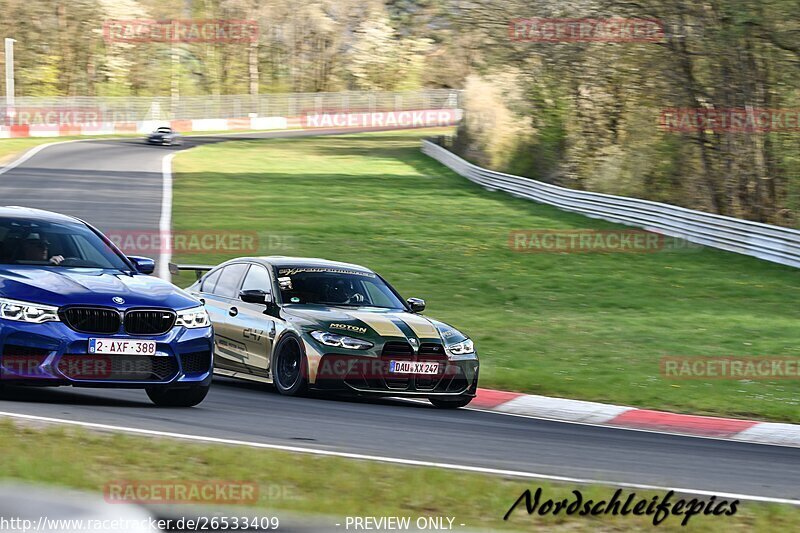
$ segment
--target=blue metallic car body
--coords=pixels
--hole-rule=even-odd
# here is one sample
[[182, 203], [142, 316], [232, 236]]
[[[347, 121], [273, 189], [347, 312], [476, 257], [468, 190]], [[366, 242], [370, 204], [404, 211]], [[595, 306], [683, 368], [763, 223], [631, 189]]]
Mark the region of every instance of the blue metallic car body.
[[[160, 386], [209, 385], [213, 369], [213, 327], [189, 328], [177, 324], [162, 335], [132, 335], [125, 333], [123, 328], [113, 334], [82, 333], [72, 329], [63, 320], [36, 324], [0, 318], [0, 371], [3, 379], [38, 385], [61, 385], [138, 388]], [[86, 306], [113, 309], [122, 314], [130, 310], [153, 309], [180, 311], [200, 306], [201, 302], [169, 282], [136, 272], [133, 264], [109, 241], [102, 237], [130, 267], [130, 271], [52, 266], [29, 266], [0, 264], [0, 297], [56, 307]], [[88, 339], [98, 337], [124, 340], [131, 339], [156, 341], [156, 357], [170, 357], [175, 359], [177, 371], [171, 378], [163, 380], [75, 379], [61, 372], [57, 366], [64, 355], [77, 356], [88, 355]], [[34, 209], [0, 207], [0, 216], [39, 221], [80, 223], [99, 234], [97, 230], [77, 219]], [[18, 352], [32, 351], [45, 358], [34, 368], [7, 368], [6, 361], [9, 346]], [[201, 372], [186, 372], [181, 355], [202, 353], [209, 353], [209, 367]]]

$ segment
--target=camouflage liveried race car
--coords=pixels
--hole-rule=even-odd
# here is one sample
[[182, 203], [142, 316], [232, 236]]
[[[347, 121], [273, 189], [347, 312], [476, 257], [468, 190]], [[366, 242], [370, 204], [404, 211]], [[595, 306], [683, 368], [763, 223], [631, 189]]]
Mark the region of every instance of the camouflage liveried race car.
[[440, 408], [462, 407], [468, 404], [476, 394], [479, 364], [472, 341], [458, 330], [446, 324], [421, 315], [426, 302], [415, 298], [404, 299], [378, 274], [362, 266], [318, 259], [275, 256], [238, 258], [213, 267], [190, 265], [171, 265], [173, 271], [196, 270], [199, 279], [186, 290], [204, 302], [215, 330], [215, 374], [272, 383], [284, 395], [298, 395], [309, 389], [389, 396], [423, 397]]

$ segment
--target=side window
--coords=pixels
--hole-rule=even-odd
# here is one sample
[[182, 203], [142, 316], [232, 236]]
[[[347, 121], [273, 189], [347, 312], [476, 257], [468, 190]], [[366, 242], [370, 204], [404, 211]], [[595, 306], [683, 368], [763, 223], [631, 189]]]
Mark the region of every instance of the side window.
[[251, 265], [249, 270], [245, 278], [241, 290], [260, 290], [268, 292], [272, 292], [272, 286], [269, 274], [266, 268], [258, 265]]
[[228, 265], [222, 269], [222, 273], [215, 287], [214, 294], [227, 298], [236, 298], [239, 286], [246, 269], [249, 267], [246, 263]]
[[201, 292], [213, 293], [218, 280], [223, 269], [217, 269], [207, 276], [203, 281], [201, 287]]

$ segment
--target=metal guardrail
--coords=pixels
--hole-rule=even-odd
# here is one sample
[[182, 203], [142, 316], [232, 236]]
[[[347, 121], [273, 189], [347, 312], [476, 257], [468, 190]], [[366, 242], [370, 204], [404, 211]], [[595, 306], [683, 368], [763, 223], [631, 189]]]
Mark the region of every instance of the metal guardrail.
[[[447, 89], [431, 89], [427, 90], [400, 92], [348, 92], [326, 93], [297, 93], [252, 95], [227, 95], [189, 96], [177, 98], [165, 97], [17, 97], [14, 105], [15, 109], [52, 110], [95, 112], [110, 122], [154, 120], [209, 119], [247, 118], [252, 116], [265, 117], [298, 117], [307, 113], [370, 112], [458, 108], [460, 91]], [[0, 119], [6, 114], [4, 102], [0, 102]]]
[[591, 217], [636, 227], [711, 247], [751, 256], [768, 261], [800, 268], [800, 231], [792, 229], [717, 215], [646, 200], [575, 190], [544, 183], [531, 179], [490, 170], [474, 165], [428, 140], [422, 140], [422, 152], [443, 164], [462, 176], [490, 190], [501, 190], [514, 196], [532, 200]]

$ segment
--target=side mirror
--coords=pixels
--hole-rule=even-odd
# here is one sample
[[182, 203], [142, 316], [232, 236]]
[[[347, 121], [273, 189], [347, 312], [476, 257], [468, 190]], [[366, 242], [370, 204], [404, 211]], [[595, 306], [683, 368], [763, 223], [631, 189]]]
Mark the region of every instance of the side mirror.
[[257, 289], [253, 289], [251, 290], [243, 290], [239, 292], [239, 297], [243, 302], [248, 303], [267, 305], [273, 302], [272, 293]]
[[148, 275], [153, 274], [155, 270], [155, 260], [146, 257], [136, 256], [128, 256], [128, 258], [134, 265], [137, 271], [140, 273]]
[[412, 312], [416, 313], [421, 312], [425, 309], [426, 305], [425, 300], [418, 298], [408, 298], [406, 302], [409, 306]]

